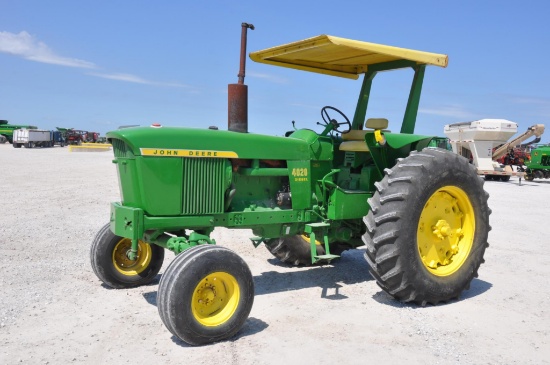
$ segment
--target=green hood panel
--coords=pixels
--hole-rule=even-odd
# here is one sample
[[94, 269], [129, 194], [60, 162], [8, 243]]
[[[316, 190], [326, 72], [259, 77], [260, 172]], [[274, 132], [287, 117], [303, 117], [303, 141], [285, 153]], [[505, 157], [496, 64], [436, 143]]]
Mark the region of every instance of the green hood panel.
[[[332, 143], [317, 143], [315, 151], [310, 148], [311, 141], [305, 141], [311, 138], [310, 134], [314, 132], [288, 137], [269, 136], [250, 133], [243, 133], [219, 130], [185, 128], [181, 127], [132, 127], [109, 132], [106, 135], [108, 139], [116, 139], [124, 141], [131, 149], [135, 156], [153, 154], [157, 151], [182, 150], [186, 153], [200, 152], [221, 152], [227, 157], [245, 159], [296, 160], [306, 160], [320, 156], [319, 148], [328, 150], [321, 156], [332, 156]], [[227, 152], [235, 153], [227, 155]]]

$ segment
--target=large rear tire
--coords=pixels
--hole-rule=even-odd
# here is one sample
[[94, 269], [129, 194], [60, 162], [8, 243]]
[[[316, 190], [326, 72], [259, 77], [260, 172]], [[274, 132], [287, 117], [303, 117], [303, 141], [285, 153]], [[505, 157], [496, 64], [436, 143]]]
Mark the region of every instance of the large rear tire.
[[111, 232], [109, 224], [106, 224], [96, 235], [90, 249], [90, 257], [91, 265], [96, 276], [108, 286], [117, 289], [136, 287], [150, 283], [156, 277], [162, 266], [164, 259], [164, 248], [159, 246], [139, 241], [137, 257], [134, 261], [129, 260], [126, 254], [131, 247], [131, 239], [120, 237]]
[[246, 321], [251, 310], [254, 298], [254, 285], [252, 275], [247, 265], [242, 258], [227, 248], [209, 245], [198, 245], [177, 256], [166, 270], [161, 279], [158, 290], [157, 304], [160, 316], [167, 329], [174, 335], [189, 344], [194, 345], [202, 345], [226, 339], [236, 334]]
[[368, 247], [364, 256], [371, 268], [371, 273], [381, 288], [400, 301], [421, 304], [444, 302], [458, 297], [462, 291], [468, 289], [471, 281], [477, 276], [487, 244], [490, 210], [487, 204], [488, 195], [483, 188], [483, 180], [477, 176], [475, 169], [466, 159], [450, 152], [438, 149], [425, 149], [420, 153], [414, 152], [391, 169], [385, 169], [386, 176], [376, 185], [377, 191], [369, 201], [371, 209], [364, 219], [367, 230], [362, 239]]

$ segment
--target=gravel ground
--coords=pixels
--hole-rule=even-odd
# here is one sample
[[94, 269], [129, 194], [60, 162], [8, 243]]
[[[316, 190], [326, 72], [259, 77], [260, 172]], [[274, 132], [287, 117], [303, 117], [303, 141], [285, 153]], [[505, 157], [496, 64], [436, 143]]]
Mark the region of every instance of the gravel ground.
[[[109, 202], [119, 200], [118, 184], [111, 152], [69, 153], [67, 148], [15, 149], [9, 144], [0, 144], [0, 187], [3, 209], [0, 227], [0, 364], [56, 364], [77, 363], [94, 364], [133, 363], [170, 364], [188, 363], [199, 364], [332, 364], [338, 362], [349, 364], [381, 363], [436, 364], [550, 364], [550, 260], [548, 235], [544, 226], [550, 194], [550, 181], [522, 182], [489, 182], [484, 185], [491, 196], [489, 204], [492, 209], [490, 243], [479, 276], [459, 300], [443, 305], [422, 307], [400, 304], [379, 289], [369, 274], [360, 249], [346, 252], [339, 261], [322, 267], [292, 268], [280, 265], [264, 247], [254, 248], [248, 239], [252, 232], [217, 229], [213, 235], [218, 243], [239, 253], [247, 262], [254, 276], [256, 293], [253, 309], [243, 329], [231, 340], [202, 347], [192, 347], [174, 338], [161, 322], [156, 306], [158, 279], [148, 286], [127, 290], [109, 290], [95, 277], [89, 263], [89, 246], [95, 234], [109, 219]], [[166, 254], [164, 269], [173, 258], [171, 253]]]

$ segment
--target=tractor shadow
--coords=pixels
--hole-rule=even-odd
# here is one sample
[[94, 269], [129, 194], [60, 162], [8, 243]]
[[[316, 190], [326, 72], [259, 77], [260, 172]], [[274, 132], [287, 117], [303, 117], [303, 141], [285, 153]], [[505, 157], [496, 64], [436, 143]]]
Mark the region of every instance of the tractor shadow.
[[[436, 305], [438, 306], [444, 306], [470, 299], [482, 294], [491, 289], [493, 285], [491, 283], [475, 278], [474, 278], [470, 284], [470, 288], [461, 293], [458, 299], [454, 299], [447, 302], [441, 302]], [[427, 304], [424, 308], [420, 305], [412, 303], [401, 303], [384, 291], [382, 289], [371, 297], [379, 303], [396, 308], [403, 308], [420, 309], [432, 307], [434, 305]]]
[[[263, 272], [253, 277], [255, 290], [255, 295], [262, 295], [316, 287], [322, 289], [321, 294], [321, 298], [332, 300], [339, 300], [348, 298], [339, 292], [342, 285], [339, 284], [349, 285], [374, 280], [368, 271], [369, 267], [364, 259], [362, 250], [350, 250], [343, 253], [341, 258], [329, 264], [311, 267], [293, 267], [282, 263], [276, 259], [269, 259], [268, 262], [286, 271], [273, 271]], [[149, 304], [157, 306], [157, 290], [143, 293], [142, 296]], [[146, 286], [153, 286], [157, 285], [160, 279], [161, 275], [157, 275], [154, 281]]]
[[[239, 340], [248, 336], [254, 335], [266, 329], [269, 325], [265, 322], [259, 319], [252, 317], [248, 317], [242, 328], [238, 332], [237, 334], [229, 338], [221, 341], [224, 342], [234, 342]], [[173, 343], [183, 348], [202, 347], [206, 347], [211, 346], [216, 344], [214, 343], [202, 345], [197, 346], [188, 344], [177, 337], [172, 335], [171, 339]]]
[[340, 293], [339, 289], [343, 286], [338, 283], [349, 285], [374, 280], [369, 272], [369, 267], [364, 259], [362, 250], [350, 250], [343, 253], [340, 259], [334, 261], [333, 263], [319, 266], [309, 267], [293, 267], [280, 262], [276, 259], [269, 259], [268, 262], [284, 270], [262, 272], [261, 274], [254, 276], [255, 290], [255, 295], [262, 295], [317, 287], [322, 289], [321, 297], [325, 299], [334, 300], [346, 299], [347, 297]]

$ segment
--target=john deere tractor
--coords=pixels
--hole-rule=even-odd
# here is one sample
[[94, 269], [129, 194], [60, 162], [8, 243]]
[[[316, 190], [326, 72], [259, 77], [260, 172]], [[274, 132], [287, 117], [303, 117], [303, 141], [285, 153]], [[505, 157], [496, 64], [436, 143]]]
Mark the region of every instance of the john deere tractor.
[[[217, 244], [211, 235], [216, 227], [252, 230], [252, 244], [265, 246], [275, 257], [289, 265], [307, 265], [327, 263], [337, 259], [344, 250], [365, 246], [366, 263], [379, 286], [397, 300], [422, 305], [444, 302], [457, 298], [477, 275], [487, 244], [490, 211], [482, 181], [465, 158], [443, 149], [428, 147], [434, 136], [413, 135], [426, 65], [446, 67], [449, 58], [445, 55], [321, 35], [316, 37], [252, 53], [249, 57], [256, 62], [351, 79], [363, 78], [356, 109], [351, 118], [334, 106], [320, 107], [320, 127], [293, 130], [283, 137], [247, 133], [247, 87], [243, 84], [245, 57], [242, 57], [238, 84], [229, 85], [229, 126], [227, 131], [214, 128], [194, 129], [158, 125], [122, 129], [106, 134], [113, 147], [120, 185], [121, 201], [111, 203], [110, 221], [98, 232], [91, 246], [91, 264], [98, 278], [111, 288], [129, 288], [151, 283], [161, 268], [166, 248], [177, 255], [162, 275], [158, 289], [157, 305], [162, 322], [173, 335], [190, 344], [198, 345], [226, 339], [237, 333], [248, 317], [254, 298], [254, 279], [245, 261], [234, 252]], [[366, 118], [372, 82], [379, 72], [410, 68], [415, 72], [402, 124], [382, 118]], [[250, 25], [243, 24], [243, 40]]]
[[546, 178], [550, 178], [550, 145], [539, 145], [532, 149], [530, 154], [530, 158], [525, 161], [526, 168], [525, 169], [525, 180], [529, 181], [533, 181], [535, 178], [539, 179]]

